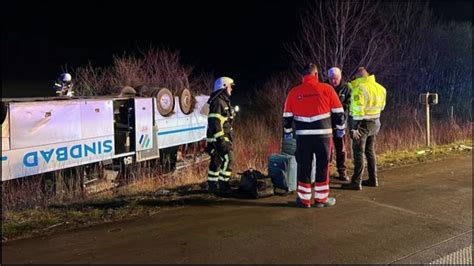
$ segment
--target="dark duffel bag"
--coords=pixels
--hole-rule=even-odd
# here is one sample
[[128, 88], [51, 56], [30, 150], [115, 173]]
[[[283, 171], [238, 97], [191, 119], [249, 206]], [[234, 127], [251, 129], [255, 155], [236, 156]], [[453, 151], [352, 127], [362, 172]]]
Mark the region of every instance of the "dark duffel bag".
[[255, 199], [259, 198], [268, 197], [273, 195], [273, 186], [270, 178], [266, 176], [258, 170], [250, 169], [240, 174], [241, 178], [239, 186], [239, 191], [247, 196]]

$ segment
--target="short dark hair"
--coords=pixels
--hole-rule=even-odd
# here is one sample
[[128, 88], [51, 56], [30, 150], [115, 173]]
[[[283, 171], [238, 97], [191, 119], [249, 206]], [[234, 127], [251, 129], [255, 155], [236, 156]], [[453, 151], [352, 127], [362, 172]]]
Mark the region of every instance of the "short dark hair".
[[318, 73], [318, 69], [316, 65], [312, 63], [308, 63], [308, 64], [304, 66], [302, 73], [302, 75], [306, 76], [307, 75], [312, 74], [316, 74]]
[[370, 75], [369, 74], [369, 73], [365, 67], [361, 66], [360, 68], [359, 66], [355, 75], [356, 78], [366, 76]]

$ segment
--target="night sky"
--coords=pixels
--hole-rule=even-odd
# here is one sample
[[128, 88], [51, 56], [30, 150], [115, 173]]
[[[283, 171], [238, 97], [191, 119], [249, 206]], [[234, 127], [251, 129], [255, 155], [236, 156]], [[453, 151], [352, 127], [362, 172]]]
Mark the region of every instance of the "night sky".
[[[285, 70], [288, 66], [288, 55], [284, 48], [284, 44], [289, 42], [297, 35], [299, 23], [299, 12], [308, 6], [309, 1], [296, 0], [212, 1], [173, 0], [175, 1], [122, 1], [128, 4], [118, 4], [119, 1], [18, 1], [2, 2], [2, 97], [44, 96], [52, 94], [52, 83], [61, 71], [61, 67], [67, 66], [69, 70], [85, 65], [90, 61], [93, 66], [106, 66], [111, 64], [113, 55], [131, 54], [161, 45], [180, 50], [184, 63], [195, 65], [199, 70], [213, 71], [216, 76], [225, 75], [233, 77], [241, 88], [250, 88], [257, 85], [273, 74]], [[433, 1], [435, 15], [441, 16], [446, 20], [466, 21], [472, 19], [472, 3], [468, 1]]]

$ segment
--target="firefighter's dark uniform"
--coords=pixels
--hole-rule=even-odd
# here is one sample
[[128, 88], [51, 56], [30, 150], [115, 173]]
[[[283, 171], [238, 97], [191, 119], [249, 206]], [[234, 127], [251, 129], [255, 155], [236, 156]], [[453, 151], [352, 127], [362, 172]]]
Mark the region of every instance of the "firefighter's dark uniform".
[[[302, 84], [293, 88], [289, 93], [286, 100], [284, 114], [284, 132], [287, 134], [293, 132], [292, 124], [294, 124], [297, 143], [296, 158], [298, 165], [298, 169], [297, 173], [298, 183], [297, 189], [298, 201], [307, 206], [311, 205], [312, 187], [314, 187], [314, 200], [318, 203], [324, 203], [328, 201], [329, 191], [329, 178], [330, 170], [329, 165], [332, 146], [331, 141], [332, 133], [331, 116], [338, 129], [344, 129], [344, 111], [341, 103], [333, 88], [328, 84], [319, 82], [318, 78], [314, 75], [306, 75]], [[315, 185], [311, 184], [311, 174], [313, 155], [316, 154], [316, 168]]]
[[229, 96], [225, 88], [212, 93], [208, 101], [209, 107], [207, 138], [207, 151], [211, 157], [208, 174], [208, 181], [210, 189], [215, 186], [218, 181], [220, 190], [224, 192], [229, 192], [230, 188], [228, 182], [232, 174], [233, 158], [233, 147], [232, 149], [233, 133], [232, 123], [233, 119], [233, 108], [231, 104]]
[[[347, 155], [346, 150], [345, 140], [345, 136], [341, 138], [336, 135], [336, 129], [337, 129], [335, 121], [333, 121], [333, 135], [334, 149], [333, 153], [335, 153], [337, 170], [339, 177], [342, 181], [347, 179], [346, 166]], [[339, 86], [334, 88], [342, 104], [344, 111], [344, 117], [346, 121], [349, 116], [350, 101], [351, 95], [351, 91], [347, 84], [342, 81]], [[332, 120], [337, 120], [336, 118]], [[347, 121], [345, 123], [347, 126]]]

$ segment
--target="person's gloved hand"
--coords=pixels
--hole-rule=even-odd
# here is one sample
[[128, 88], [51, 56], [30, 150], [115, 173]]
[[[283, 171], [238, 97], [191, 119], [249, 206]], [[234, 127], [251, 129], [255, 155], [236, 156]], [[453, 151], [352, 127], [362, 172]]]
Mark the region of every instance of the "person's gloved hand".
[[353, 139], [355, 140], [359, 140], [361, 137], [361, 132], [360, 134], [359, 130], [351, 130], [352, 136]]
[[345, 129], [338, 129], [336, 133], [337, 137], [342, 138], [345, 134]]
[[293, 139], [293, 134], [291, 133], [285, 133], [284, 136], [285, 141], [286, 140], [290, 140]]

